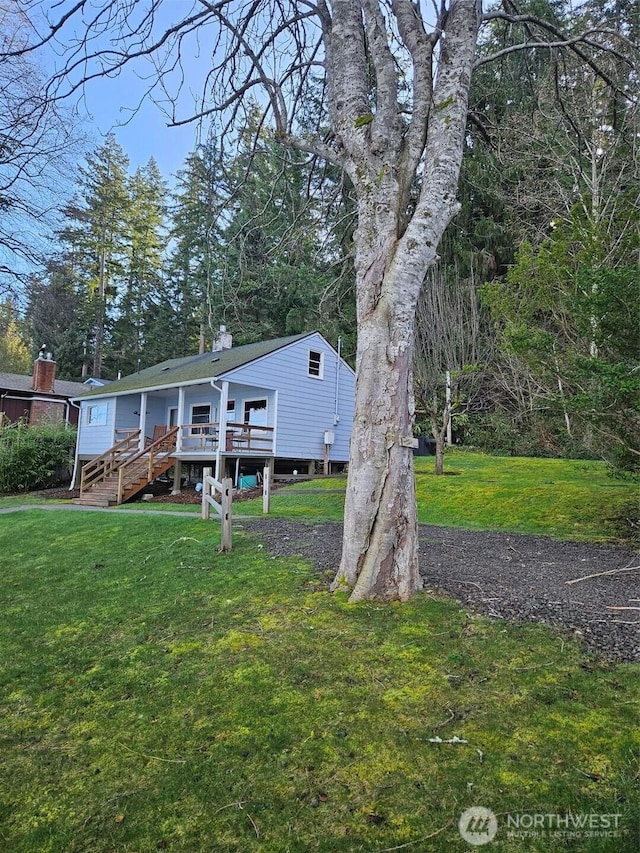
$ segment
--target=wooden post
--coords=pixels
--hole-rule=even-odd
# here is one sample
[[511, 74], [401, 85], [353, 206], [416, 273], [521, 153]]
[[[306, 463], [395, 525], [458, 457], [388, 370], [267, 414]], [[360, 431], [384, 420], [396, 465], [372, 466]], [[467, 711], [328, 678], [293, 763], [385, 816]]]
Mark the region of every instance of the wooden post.
[[117, 504], [121, 504], [122, 500], [124, 488], [123, 481], [123, 469], [121, 466], [118, 472], [118, 483], [117, 500]]
[[263, 469], [263, 514], [268, 514], [270, 509], [271, 476], [271, 471], [269, 466], [265, 466]]
[[232, 544], [231, 510], [232, 500], [232, 490], [233, 486], [231, 478], [225, 478], [222, 482], [223, 487], [221, 500], [222, 514], [222, 533], [221, 550], [224, 552], [231, 550]]
[[174, 475], [173, 488], [171, 494], [176, 495], [181, 493], [182, 464], [181, 459], [176, 459], [174, 463]]
[[210, 505], [207, 499], [209, 493], [210, 487], [208, 484], [208, 478], [210, 478], [212, 473], [212, 468], [210, 467], [203, 468], [202, 487], [202, 517], [204, 520], [208, 520], [210, 516]]

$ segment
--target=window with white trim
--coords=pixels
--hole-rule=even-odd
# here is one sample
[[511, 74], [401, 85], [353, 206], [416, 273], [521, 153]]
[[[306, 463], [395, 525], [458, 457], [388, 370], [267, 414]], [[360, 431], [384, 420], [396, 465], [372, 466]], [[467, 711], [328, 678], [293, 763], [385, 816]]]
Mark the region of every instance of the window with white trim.
[[106, 425], [108, 412], [108, 404], [102, 402], [101, 404], [89, 405], [86, 411], [86, 417], [85, 421], [87, 425]]
[[244, 414], [243, 423], [259, 426], [267, 426], [267, 400], [263, 398], [260, 399], [250, 400], [244, 401]]
[[321, 379], [323, 378], [324, 354], [322, 351], [309, 350], [308, 369], [308, 375], [311, 377]]
[[[190, 419], [192, 425], [199, 424], [209, 424], [211, 421], [211, 404], [203, 404], [201, 405], [192, 405]], [[191, 434], [196, 434], [209, 433], [211, 428], [207, 427], [192, 427]]]

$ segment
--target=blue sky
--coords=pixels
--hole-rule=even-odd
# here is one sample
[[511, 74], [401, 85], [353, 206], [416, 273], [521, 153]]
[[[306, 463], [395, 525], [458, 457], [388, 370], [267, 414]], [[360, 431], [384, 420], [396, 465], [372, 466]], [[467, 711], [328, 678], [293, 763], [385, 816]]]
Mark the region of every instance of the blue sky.
[[112, 79], [95, 80], [88, 84], [79, 106], [87, 111], [86, 129], [98, 145], [111, 130], [130, 160], [130, 172], [146, 164], [153, 155], [165, 180], [171, 183], [171, 178], [183, 164], [186, 157], [198, 143], [198, 128], [196, 124], [171, 128], [167, 127], [168, 120], [160, 108], [147, 97], [140, 102], [146, 88], [132, 70], [126, 69], [118, 78]]
[[[168, 182], [183, 164], [186, 157], [198, 144], [198, 123], [172, 128], [167, 127], [169, 119], [149, 97], [144, 97], [147, 91], [158, 79], [155, 62], [163, 63], [164, 55], [156, 54], [153, 59], [141, 57], [123, 68], [118, 76], [92, 79], [69, 99], [68, 104], [76, 107], [81, 116], [86, 115], [84, 129], [95, 145], [100, 144], [106, 134], [112, 131], [129, 158], [131, 171], [146, 164], [153, 155], [163, 176]], [[182, 42], [179, 66], [167, 74], [165, 84], [179, 93], [178, 105], [181, 115], [190, 114], [212, 60], [204, 45], [210, 44], [208, 38], [193, 35]], [[76, 41], [79, 33], [83, 33], [83, 15], [80, 11], [70, 19], [55, 40], [36, 57], [45, 71], [62, 70], [67, 60], [77, 66], [71, 81], [77, 83], [81, 73], [95, 74], [99, 64], [90, 60], [85, 68], [80, 61]], [[160, 7], [155, 17], [155, 37], [187, 15], [194, 5], [194, 0], [169, 0]], [[33, 27], [41, 34], [46, 33], [50, 22], [58, 19], [72, 4], [43, 4], [32, 9]], [[122, 48], [114, 38], [118, 30], [92, 34], [87, 53], [108, 49]], [[100, 4], [88, 4], [86, 17], [90, 19]], [[135, 5], [130, 24], [135, 25]], [[163, 92], [157, 87], [156, 96], [161, 97]]]

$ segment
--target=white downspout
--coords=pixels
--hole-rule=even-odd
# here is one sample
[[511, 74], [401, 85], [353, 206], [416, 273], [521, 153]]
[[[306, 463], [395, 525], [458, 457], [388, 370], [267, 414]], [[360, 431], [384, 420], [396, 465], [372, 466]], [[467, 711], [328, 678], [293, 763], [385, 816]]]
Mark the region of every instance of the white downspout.
[[176, 453], [180, 453], [182, 451], [183, 437], [184, 413], [184, 409], [185, 393], [184, 386], [180, 386], [178, 389], [178, 402], [177, 419], [178, 431], [176, 441]]

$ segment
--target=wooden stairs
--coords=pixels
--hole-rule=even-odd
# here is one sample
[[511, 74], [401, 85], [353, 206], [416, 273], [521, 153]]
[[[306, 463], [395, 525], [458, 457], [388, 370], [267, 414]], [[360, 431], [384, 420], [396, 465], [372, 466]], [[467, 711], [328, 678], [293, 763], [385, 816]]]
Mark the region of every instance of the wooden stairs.
[[106, 507], [120, 504], [128, 500], [172, 467], [175, 461], [174, 455], [178, 427], [167, 428], [155, 427], [153, 439], [149, 440], [143, 450], [139, 449], [140, 430], [133, 431], [103, 454], [87, 463], [82, 470], [80, 489], [80, 497], [74, 499], [73, 503], [85, 506]]

